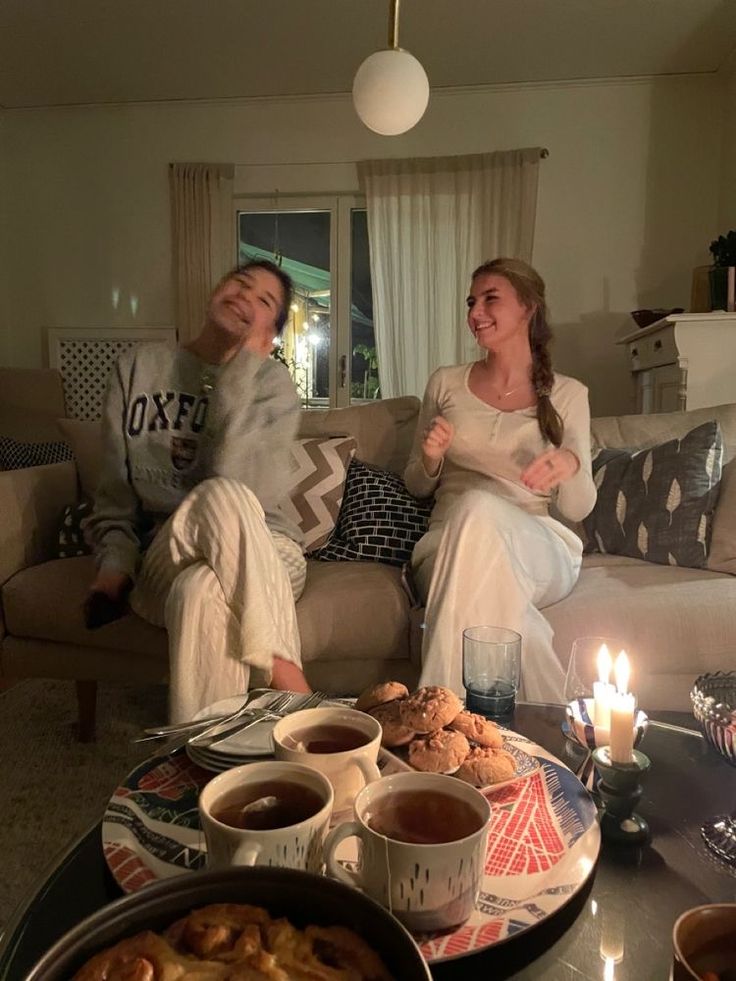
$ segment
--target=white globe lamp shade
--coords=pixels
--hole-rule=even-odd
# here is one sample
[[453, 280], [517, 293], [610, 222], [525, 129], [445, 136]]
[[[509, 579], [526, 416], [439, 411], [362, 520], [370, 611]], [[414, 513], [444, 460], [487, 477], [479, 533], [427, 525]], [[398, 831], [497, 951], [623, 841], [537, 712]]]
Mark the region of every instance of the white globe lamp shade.
[[374, 53], [364, 60], [358, 69], [353, 84], [353, 101], [358, 116], [368, 128], [382, 135], [398, 135], [411, 129], [423, 116], [429, 100], [429, 83], [426, 73], [418, 60], [408, 52], [399, 48], [388, 48]]

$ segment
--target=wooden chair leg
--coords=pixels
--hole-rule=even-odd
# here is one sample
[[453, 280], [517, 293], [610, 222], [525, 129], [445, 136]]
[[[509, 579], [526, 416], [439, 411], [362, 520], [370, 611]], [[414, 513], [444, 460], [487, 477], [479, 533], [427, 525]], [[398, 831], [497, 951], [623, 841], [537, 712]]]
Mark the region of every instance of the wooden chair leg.
[[93, 680], [75, 681], [78, 712], [77, 732], [78, 740], [84, 743], [95, 741], [97, 682]]

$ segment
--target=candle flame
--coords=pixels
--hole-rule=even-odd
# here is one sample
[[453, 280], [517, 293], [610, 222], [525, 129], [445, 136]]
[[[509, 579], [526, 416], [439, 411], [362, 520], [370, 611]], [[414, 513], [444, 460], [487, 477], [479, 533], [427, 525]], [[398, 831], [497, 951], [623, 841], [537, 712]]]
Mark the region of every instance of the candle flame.
[[599, 681], [606, 684], [609, 683], [609, 679], [612, 666], [612, 660], [606, 644], [602, 644], [599, 650], [597, 658], [597, 664]]
[[630, 673], [630, 668], [628, 659], [625, 651], [621, 650], [618, 655], [615, 662], [614, 671], [616, 683], [616, 687], [619, 694], [627, 694], [628, 688]]

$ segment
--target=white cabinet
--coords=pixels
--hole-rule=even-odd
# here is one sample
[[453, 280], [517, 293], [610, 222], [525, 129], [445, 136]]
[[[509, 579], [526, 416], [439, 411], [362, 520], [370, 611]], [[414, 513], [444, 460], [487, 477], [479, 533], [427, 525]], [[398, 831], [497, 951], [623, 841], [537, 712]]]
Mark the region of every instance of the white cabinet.
[[617, 343], [626, 344], [636, 388], [637, 412], [646, 414], [657, 412], [680, 411], [727, 403], [736, 402], [736, 314], [720, 312], [673, 314], [643, 329], [637, 329], [620, 338]]

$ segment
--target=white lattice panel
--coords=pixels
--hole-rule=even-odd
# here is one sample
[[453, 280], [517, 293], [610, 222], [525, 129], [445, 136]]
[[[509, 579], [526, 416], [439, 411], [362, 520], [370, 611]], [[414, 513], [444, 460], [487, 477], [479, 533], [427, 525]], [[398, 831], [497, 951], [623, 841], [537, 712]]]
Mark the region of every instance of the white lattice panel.
[[63, 379], [67, 416], [82, 420], [95, 420], [100, 417], [103, 397], [111, 368], [120, 355], [141, 342], [164, 341], [174, 346], [176, 342], [176, 329], [169, 327], [108, 329], [49, 329], [49, 366], [59, 370]]

